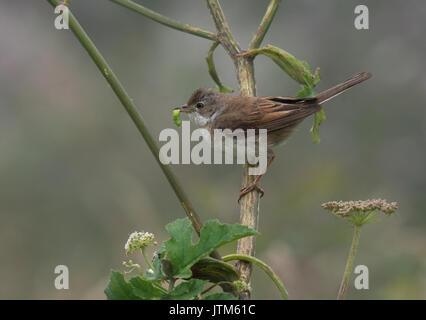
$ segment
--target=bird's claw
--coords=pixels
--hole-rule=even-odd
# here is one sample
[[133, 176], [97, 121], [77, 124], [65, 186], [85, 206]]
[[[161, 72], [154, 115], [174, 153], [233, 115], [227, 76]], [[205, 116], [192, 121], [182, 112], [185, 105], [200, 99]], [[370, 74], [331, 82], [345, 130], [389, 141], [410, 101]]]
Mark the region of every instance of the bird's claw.
[[255, 190], [260, 194], [260, 197], [263, 197], [264, 193], [264, 190], [255, 183], [253, 183], [245, 187], [240, 190], [240, 194], [238, 200], [238, 204], [242, 198], [247, 194]]

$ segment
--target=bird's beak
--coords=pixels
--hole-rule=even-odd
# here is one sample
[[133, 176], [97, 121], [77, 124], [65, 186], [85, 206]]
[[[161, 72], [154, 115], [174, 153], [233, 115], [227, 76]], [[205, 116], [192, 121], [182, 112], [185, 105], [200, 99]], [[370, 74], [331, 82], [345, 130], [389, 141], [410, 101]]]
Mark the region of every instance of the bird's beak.
[[191, 110], [191, 108], [186, 105], [181, 105], [183, 106], [173, 108], [173, 110], [179, 110], [181, 112], [190, 112]]

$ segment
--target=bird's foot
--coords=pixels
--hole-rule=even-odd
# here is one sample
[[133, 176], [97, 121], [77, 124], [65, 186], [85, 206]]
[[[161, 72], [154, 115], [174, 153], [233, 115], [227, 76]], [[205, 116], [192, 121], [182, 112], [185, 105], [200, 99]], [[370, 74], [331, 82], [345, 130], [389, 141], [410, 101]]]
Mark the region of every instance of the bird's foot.
[[255, 190], [260, 194], [260, 197], [263, 197], [264, 193], [264, 190], [260, 187], [257, 185], [258, 184], [254, 182], [245, 187], [240, 190], [240, 194], [238, 200], [238, 204], [242, 198], [247, 194]]

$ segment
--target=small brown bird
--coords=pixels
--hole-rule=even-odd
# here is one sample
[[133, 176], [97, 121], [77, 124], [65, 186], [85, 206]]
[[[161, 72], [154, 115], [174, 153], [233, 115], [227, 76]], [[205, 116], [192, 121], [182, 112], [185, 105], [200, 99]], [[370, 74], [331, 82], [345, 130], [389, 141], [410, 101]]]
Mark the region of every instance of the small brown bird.
[[[186, 105], [174, 109], [188, 114], [193, 121], [200, 127], [207, 128], [212, 134], [214, 129], [244, 129], [267, 129], [268, 153], [267, 169], [275, 157], [271, 147], [283, 142], [291, 133], [294, 128], [305, 118], [321, 110], [321, 104], [338, 95], [349, 88], [370, 78], [371, 73], [360, 72], [342, 83], [320, 93], [316, 96], [308, 98], [274, 97], [243, 97], [220, 93], [211, 89], [199, 88], [191, 95]], [[263, 190], [257, 185], [263, 175], [258, 175], [253, 183], [241, 189], [238, 201], [247, 193], [256, 190], [263, 196]]]

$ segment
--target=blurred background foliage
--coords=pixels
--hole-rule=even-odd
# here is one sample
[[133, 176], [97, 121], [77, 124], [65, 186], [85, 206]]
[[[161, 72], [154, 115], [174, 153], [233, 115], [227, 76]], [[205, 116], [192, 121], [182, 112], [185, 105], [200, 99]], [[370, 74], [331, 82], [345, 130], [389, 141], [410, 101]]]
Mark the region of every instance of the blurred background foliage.
[[[352, 235], [351, 227], [321, 209], [320, 203], [331, 200], [353, 200], [380, 197], [399, 202], [400, 210], [387, 222], [364, 227], [355, 264], [368, 265], [370, 272], [370, 291], [357, 291], [351, 286], [346, 297], [365, 299], [424, 299], [426, 295], [426, 179], [426, 112], [425, 27], [426, 3], [422, 1], [362, 1], [370, 8], [370, 31], [357, 31], [353, 25], [355, 7], [360, 1], [315, 0], [283, 1], [264, 43], [278, 46], [320, 68], [323, 79], [317, 89], [325, 89], [360, 71], [371, 71], [374, 78], [326, 104], [327, 119], [320, 128], [321, 145], [312, 144], [309, 131], [313, 119], [306, 120], [284, 146], [276, 149], [277, 159], [261, 183], [267, 193], [262, 200], [257, 255], [271, 265], [285, 283], [292, 299], [332, 299], [336, 297]], [[166, 240], [165, 224], [185, 214], [144, 142], [103, 78], [71, 32], [54, 30], [54, 13], [47, 1], [14, 0], [0, 3], [0, 298], [70, 299], [103, 298], [110, 268], [122, 269], [121, 262], [125, 259], [124, 246], [129, 234], [137, 229], [153, 232], [159, 241]], [[130, 93], [155, 136], [165, 127], [173, 127], [171, 107], [184, 103], [193, 90], [199, 87], [214, 87], [204, 60], [211, 42], [167, 28], [106, 0], [73, 0], [70, 7]], [[203, 220], [215, 218], [228, 223], [239, 222], [239, 209], [236, 200], [241, 183], [242, 167], [181, 165], [173, 167]], [[269, 1], [221, 1], [232, 30], [242, 47], [246, 47], [263, 15]], [[214, 31], [214, 27], [204, 1], [190, 0], [173, 1], [147, 0], [140, 3], [169, 17]], [[299, 87], [266, 57], [259, 56], [255, 63], [258, 95], [295, 95]], [[278, 291], [261, 272], [255, 271], [253, 276], [254, 298], [279, 299]], [[214, 55], [218, 71], [225, 85], [237, 88], [231, 61], [220, 47]], [[54, 288], [54, 266], [66, 264], [70, 270], [70, 289], [59, 291]], [[229, 253], [235, 248], [228, 246], [221, 254]]]

